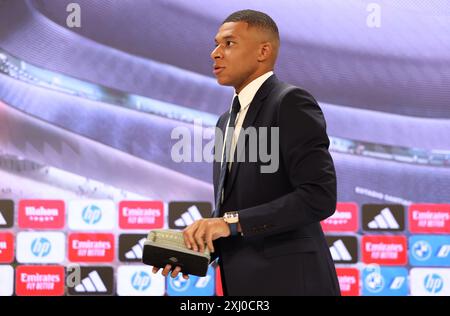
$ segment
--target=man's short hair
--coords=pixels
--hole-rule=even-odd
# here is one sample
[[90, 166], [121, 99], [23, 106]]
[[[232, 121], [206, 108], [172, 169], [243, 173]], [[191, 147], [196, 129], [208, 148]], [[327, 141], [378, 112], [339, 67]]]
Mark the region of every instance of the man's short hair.
[[270, 32], [274, 35], [277, 41], [279, 41], [279, 33], [278, 28], [276, 24], [272, 18], [263, 12], [247, 9], [246, 10], [242, 10], [234, 12], [225, 19], [222, 24], [229, 22], [244, 22], [248, 23], [248, 25], [252, 27], [256, 27]]

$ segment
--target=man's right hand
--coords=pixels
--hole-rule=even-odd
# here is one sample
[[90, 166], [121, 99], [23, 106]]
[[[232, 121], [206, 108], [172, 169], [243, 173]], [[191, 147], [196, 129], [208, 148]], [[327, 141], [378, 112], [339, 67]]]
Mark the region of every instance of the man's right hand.
[[[172, 266], [169, 264], [167, 264], [162, 271], [162, 275], [166, 277], [167, 277], [169, 273], [172, 269]], [[180, 272], [181, 270], [182, 269], [178, 266], [172, 271], [171, 276], [172, 278], [176, 278]], [[157, 267], [153, 267], [152, 271], [155, 275], [161, 269]], [[187, 280], [188, 278], [189, 280], [189, 275], [183, 273], [183, 278]]]

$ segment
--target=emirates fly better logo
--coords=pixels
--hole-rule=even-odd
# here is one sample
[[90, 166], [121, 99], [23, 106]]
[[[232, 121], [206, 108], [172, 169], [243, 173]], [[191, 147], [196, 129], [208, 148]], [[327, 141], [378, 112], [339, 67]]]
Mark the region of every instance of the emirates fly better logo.
[[163, 202], [159, 201], [122, 201], [119, 205], [119, 224], [121, 228], [126, 229], [149, 229], [162, 228], [164, 224], [164, 206]]
[[382, 265], [405, 265], [407, 262], [407, 257], [406, 250], [407, 252], [406, 236], [362, 236], [362, 257], [364, 263], [376, 263]]
[[69, 260], [72, 262], [112, 262], [114, 258], [114, 234], [88, 234], [74, 233], [69, 235]]
[[409, 208], [409, 221], [410, 231], [414, 233], [441, 233], [448, 234], [450, 231], [450, 204], [412, 204]]
[[336, 268], [336, 271], [338, 278], [342, 296], [359, 296], [359, 270], [356, 268]]
[[55, 296], [64, 294], [64, 267], [60, 266], [18, 266], [16, 270], [16, 294], [20, 296]]

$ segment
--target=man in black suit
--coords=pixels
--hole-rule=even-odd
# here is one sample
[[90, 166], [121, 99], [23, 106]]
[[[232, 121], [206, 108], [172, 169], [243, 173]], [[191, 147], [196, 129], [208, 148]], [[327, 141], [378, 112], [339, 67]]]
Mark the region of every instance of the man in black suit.
[[[236, 91], [231, 109], [220, 116], [217, 125], [219, 132], [216, 138], [225, 145], [215, 147], [216, 155], [222, 158], [214, 162], [214, 184], [216, 203], [213, 218], [196, 221], [184, 230], [185, 243], [190, 248], [201, 252], [207, 246], [219, 260], [224, 295], [339, 295], [340, 291], [333, 262], [319, 222], [334, 214], [336, 204], [336, 180], [333, 162], [328, 150], [329, 144], [324, 116], [315, 99], [306, 91], [278, 80], [273, 73], [280, 43], [278, 29], [274, 21], [264, 13], [251, 10], [243, 10], [231, 14], [222, 24], [215, 38], [216, 45], [211, 55], [214, 62], [214, 72], [220, 85], [232, 85]], [[254, 161], [250, 158], [256, 149], [250, 133], [246, 133], [252, 126], [256, 132], [259, 144], [266, 143], [276, 161], [271, 161], [271, 168], [259, 153]], [[166, 266], [162, 273], [167, 276], [172, 267]], [[171, 274], [174, 278], [181, 269], [175, 268]], [[265, 129], [266, 137], [261, 133]]]

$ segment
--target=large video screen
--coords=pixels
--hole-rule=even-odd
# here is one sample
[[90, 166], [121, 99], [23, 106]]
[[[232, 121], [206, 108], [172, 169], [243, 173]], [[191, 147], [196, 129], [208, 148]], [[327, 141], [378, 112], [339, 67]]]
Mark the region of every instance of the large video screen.
[[[234, 11], [249, 8], [266, 12], [277, 22], [280, 31], [281, 47], [275, 72], [281, 80], [304, 88], [316, 98], [324, 113], [338, 182], [338, 204], [333, 216], [322, 222], [331, 254], [335, 262], [342, 295], [367, 296], [450, 295], [450, 31], [450, 2], [446, 0], [420, 1], [361, 0], [343, 1], [312, 0], [290, 1], [234, 1], [174, 0], [136, 1], [76, 0], [6, 0], [0, 2], [0, 295], [80, 295], [223, 296], [218, 267], [211, 265], [206, 277], [170, 278], [151, 273], [151, 267], [142, 263], [143, 245], [149, 230], [163, 228], [182, 229], [198, 219], [210, 216], [214, 203], [211, 162], [203, 155], [214, 137], [213, 129], [219, 116], [230, 108], [234, 90], [220, 85], [213, 76], [211, 54], [216, 32], [224, 19]], [[180, 131], [192, 136], [192, 146], [180, 157], [177, 153]]]

